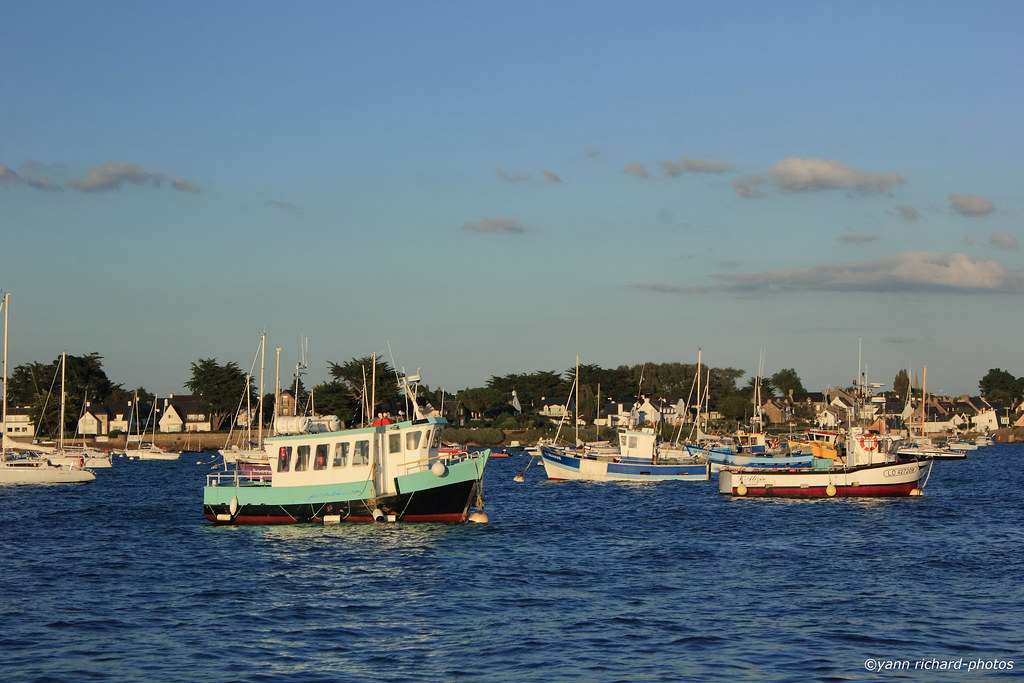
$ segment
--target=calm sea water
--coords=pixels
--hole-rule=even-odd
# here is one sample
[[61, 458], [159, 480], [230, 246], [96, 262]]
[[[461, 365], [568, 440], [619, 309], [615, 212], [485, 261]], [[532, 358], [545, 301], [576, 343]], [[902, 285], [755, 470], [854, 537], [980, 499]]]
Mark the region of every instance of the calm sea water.
[[[1022, 500], [1024, 445], [997, 445], [980, 450], [963, 462], [937, 462], [923, 497], [888, 500], [736, 500], [719, 496], [715, 482], [624, 485], [548, 482], [536, 463], [521, 484], [512, 480], [529, 462], [523, 456], [492, 460], [484, 477], [488, 525], [365, 525], [223, 528], [210, 526], [200, 515], [207, 456], [185, 455], [180, 462], [118, 461], [93, 483], [70, 487], [0, 487], [0, 681], [362, 681], [1005, 680], [1024, 673], [1024, 543]], [[908, 665], [903, 671], [868, 671], [870, 667]]]

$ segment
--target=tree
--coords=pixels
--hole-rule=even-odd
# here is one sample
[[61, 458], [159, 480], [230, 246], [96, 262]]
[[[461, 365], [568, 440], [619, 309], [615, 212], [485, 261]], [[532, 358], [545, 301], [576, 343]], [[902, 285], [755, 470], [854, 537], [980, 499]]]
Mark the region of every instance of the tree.
[[[222, 366], [217, 363], [216, 359], [200, 359], [191, 365], [192, 378], [184, 384], [196, 398], [199, 408], [210, 415], [211, 427], [215, 430], [220, 429], [226, 417], [234, 415], [247, 384], [252, 392], [251, 383], [247, 383], [247, 374], [241, 370], [235, 362], [229, 362]], [[250, 400], [255, 401], [255, 396]]]
[[364, 405], [368, 408], [371, 400], [375, 402], [373, 413], [385, 412], [395, 415], [405, 410], [405, 399], [396, 382], [396, 373], [387, 361], [370, 355], [359, 358], [353, 358], [342, 364], [328, 362], [330, 375], [341, 385], [332, 390], [332, 395], [344, 413], [353, 417], [361, 416], [363, 422], [372, 422], [373, 416], [363, 416]]
[[910, 379], [906, 370], [901, 369], [897, 374], [893, 382], [893, 391], [896, 396], [905, 400], [907, 399], [910, 386]]
[[788, 396], [790, 392], [797, 393], [805, 393], [806, 391], [795, 369], [787, 368], [779, 371], [770, 376], [770, 384], [775, 388], [779, 395]]
[[988, 401], [999, 403], [1008, 408], [1015, 402], [1020, 399], [1024, 390], [1024, 382], [1019, 381], [1009, 372], [996, 368], [991, 370], [979, 381], [979, 389], [982, 396]]
[[348, 386], [339, 380], [324, 382], [315, 386], [312, 391], [317, 412], [330, 415], [337, 415], [343, 422], [348, 423], [355, 417], [359, 407], [358, 402], [353, 396]]
[[[761, 380], [761, 401], [763, 402], [768, 398], [776, 395], [776, 388], [773, 383], [771, 378], [764, 376]], [[751, 377], [747, 382], [744, 388], [740, 393], [749, 400], [753, 400], [755, 389], [756, 377]]]
[[496, 389], [482, 387], [478, 388], [466, 389], [457, 393], [457, 397], [468, 411], [475, 417], [482, 417], [487, 413], [501, 408], [508, 403], [507, 399], [504, 393]]
[[752, 407], [749, 398], [746, 398], [739, 394], [735, 394], [726, 397], [717, 403], [719, 413], [728, 420], [745, 421], [752, 413]]
[[[8, 402], [13, 405], [28, 405], [30, 417], [40, 427], [40, 432], [55, 436], [59, 431], [59, 415], [61, 396], [60, 357], [48, 364], [36, 362], [16, 367], [8, 379]], [[73, 434], [85, 402], [104, 404], [115, 391], [121, 390], [121, 386], [111, 382], [102, 369], [102, 357], [94, 352], [83, 356], [66, 355], [64, 373], [65, 406], [64, 419], [65, 432]]]

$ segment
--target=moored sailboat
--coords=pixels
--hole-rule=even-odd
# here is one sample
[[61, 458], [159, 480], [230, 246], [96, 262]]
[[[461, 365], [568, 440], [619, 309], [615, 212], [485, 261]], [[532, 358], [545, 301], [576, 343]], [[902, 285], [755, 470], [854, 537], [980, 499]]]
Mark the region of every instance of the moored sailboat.
[[3, 380], [3, 404], [2, 413], [3, 423], [0, 429], [0, 484], [45, 484], [82, 483], [95, 480], [95, 474], [77, 464], [66, 466], [57, 465], [42, 455], [32, 454], [17, 456], [9, 452], [10, 440], [7, 435], [7, 371], [9, 293], [5, 292], [0, 303], [4, 313]]
[[[653, 428], [635, 425], [633, 418], [628, 428], [619, 430], [619, 444], [617, 449], [563, 448], [546, 445], [541, 446], [541, 456], [547, 477], [551, 480], [623, 481], [705, 481], [709, 479], [709, 465], [707, 459], [682, 449], [673, 449], [670, 456]], [[578, 396], [579, 384], [578, 360], [577, 356], [577, 371], [570, 397]], [[568, 414], [568, 403], [564, 412]], [[578, 413], [575, 422], [579, 424]], [[577, 435], [576, 443], [581, 444]]]
[[[146, 460], [178, 460], [180, 456], [180, 451], [172, 451], [159, 447], [153, 442], [143, 441], [145, 430], [140, 428], [136, 447], [130, 448], [131, 434], [126, 437], [126, 446], [123, 455], [131, 459]], [[153, 427], [153, 436], [155, 440], [157, 426], [156, 413], [157, 397], [154, 397], [149, 419]], [[138, 405], [138, 394], [136, 393], [133, 403], [133, 411]], [[131, 414], [129, 420], [129, 429], [131, 424]], [[138, 421], [138, 416], [136, 412], [136, 421]]]

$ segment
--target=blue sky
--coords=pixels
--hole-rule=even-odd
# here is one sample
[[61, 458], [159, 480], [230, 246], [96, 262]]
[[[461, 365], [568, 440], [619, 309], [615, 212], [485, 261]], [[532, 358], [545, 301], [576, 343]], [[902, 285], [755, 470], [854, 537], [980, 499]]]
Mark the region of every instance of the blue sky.
[[869, 380], [890, 384], [899, 369], [927, 370], [930, 390], [971, 394], [990, 367], [1022, 375], [1024, 89], [1020, 87], [1024, 6], [1021, 2], [534, 3], [426, 2], [0, 2], [0, 226], [4, 259], [0, 288], [12, 292], [10, 365], [98, 351], [112, 380], [163, 394], [181, 391], [193, 360], [211, 358], [248, 368], [262, 330], [290, 373], [298, 357], [300, 336], [309, 338], [310, 384], [327, 378], [326, 365], [379, 350], [435, 387], [482, 386], [491, 375], [569, 368], [575, 359], [604, 366], [697, 359], [754, 373], [763, 348], [767, 373], [792, 366], [811, 390], [854, 380], [861, 343]]

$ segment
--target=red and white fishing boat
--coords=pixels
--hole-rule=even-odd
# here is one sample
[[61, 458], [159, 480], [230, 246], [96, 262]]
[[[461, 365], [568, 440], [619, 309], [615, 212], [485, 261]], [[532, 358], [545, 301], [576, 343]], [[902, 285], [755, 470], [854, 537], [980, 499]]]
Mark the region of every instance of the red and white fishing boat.
[[719, 474], [719, 493], [743, 497], [825, 497], [848, 496], [908, 496], [921, 495], [932, 465], [931, 461], [900, 460], [896, 452], [898, 440], [854, 428], [848, 434], [844, 450], [833, 457], [815, 458], [812, 467], [800, 469], [793, 468], [772, 470], [739, 468], [725, 468]]

